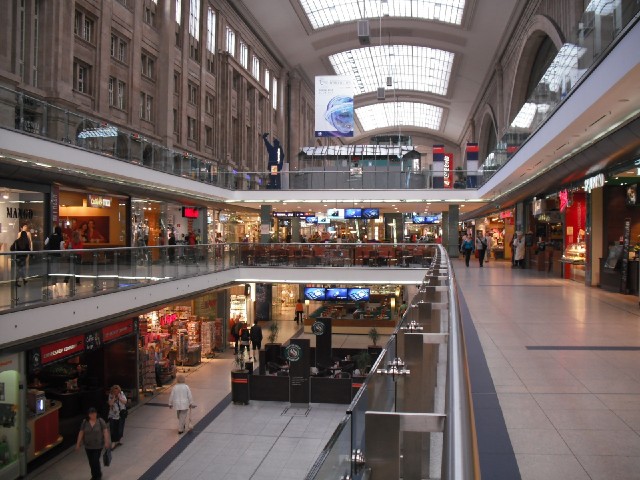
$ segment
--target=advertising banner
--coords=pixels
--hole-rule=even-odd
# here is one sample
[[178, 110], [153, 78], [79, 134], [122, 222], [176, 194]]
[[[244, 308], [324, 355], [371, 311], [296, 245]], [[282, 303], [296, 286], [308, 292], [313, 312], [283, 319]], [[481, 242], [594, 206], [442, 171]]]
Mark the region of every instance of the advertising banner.
[[41, 366], [81, 352], [85, 350], [85, 335], [83, 334], [40, 347], [40, 360]]
[[443, 185], [445, 189], [452, 189], [454, 185], [454, 157], [452, 153], [444, 153], [443, 175], [444, 181], [443, 180], [444, 185]]
[[353, 137], [354, 127], [354, 86], [353, 79], [349, 76], [317, 76], [315, 80], [315, 137]]

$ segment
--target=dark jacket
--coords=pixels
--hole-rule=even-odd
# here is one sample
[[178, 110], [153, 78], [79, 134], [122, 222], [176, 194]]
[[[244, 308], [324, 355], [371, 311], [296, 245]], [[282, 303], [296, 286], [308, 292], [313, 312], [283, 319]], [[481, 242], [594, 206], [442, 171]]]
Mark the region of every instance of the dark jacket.
[[262, 328], [257, 324], [256, 324], [251, 327], [250, 333], [251, 341], [254, 342], [261, 342], [263, 338]]

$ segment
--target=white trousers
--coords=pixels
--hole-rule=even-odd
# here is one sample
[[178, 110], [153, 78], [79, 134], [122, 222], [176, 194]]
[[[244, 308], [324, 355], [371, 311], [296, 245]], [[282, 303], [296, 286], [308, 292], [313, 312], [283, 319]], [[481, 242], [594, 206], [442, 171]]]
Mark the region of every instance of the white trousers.
[[188, 410], [178, 410], [176, 411], [178, 420], [179, 427], [179, 431], [181, 432], [185, 431], [188, 414]]

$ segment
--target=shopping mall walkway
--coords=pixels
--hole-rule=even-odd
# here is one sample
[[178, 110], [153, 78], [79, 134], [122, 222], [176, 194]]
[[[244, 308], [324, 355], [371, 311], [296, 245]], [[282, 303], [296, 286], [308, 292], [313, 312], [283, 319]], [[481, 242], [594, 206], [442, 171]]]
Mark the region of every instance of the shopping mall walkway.
[[[230, 405], [230, 372], [233, 366], [233, 352], [228, 352], [213, 360], [207, 360], [186, 374], [186, 382], [191, 387], [197, 407], [193, 412], [194, 432], [181, 436], [177, 434], [176, 412], [167, 408], [170, 387], [131, 412], [126, 422], [123, 444], [114, 451], [112, 466], [103, 469], [103, 478], [124, 480], [141, 478], [156, 479], [166, 468], [166, 474], [161, 478], [184, 479], [196, 479], [302, 478], [326, 443], [346, 411], [345, 405], [315, 406], [309, 412], [292, 409], [284, 411], [287, 405], [270, 402], [251, 402], [250, 407]], [[87, 460], [83, 451], [78, 452], [71, 449], [26, 477], [41, 480], [84, 480], [90, 476]], [[298, 332], [294, 321], [281, 322], [280, 340], [285, 341]], [[258, 466], [267, 473], [274, 472], [271, 476], [251, 476]]]
[[[603, 480], [640, 479], [640, 310], [637, 297], [617, 295], [529, 270], [513, 270], [509, 263], [492, 261], [481, 270], [475, 262], [469, 269], [460, 261], [454, 260], [455, 272], [460, 286], [463, 315], [467, 306], [477, 333], [467, 324], [467, 340], [470, 345], [470, 365], [483, 478], [516, 480], [518, 468], [522, 479]], [[482, 348], [474, 348], [473, 339], [480, 340]], [[488, 366], [488, 373], [483, 379], [483, 365]]]

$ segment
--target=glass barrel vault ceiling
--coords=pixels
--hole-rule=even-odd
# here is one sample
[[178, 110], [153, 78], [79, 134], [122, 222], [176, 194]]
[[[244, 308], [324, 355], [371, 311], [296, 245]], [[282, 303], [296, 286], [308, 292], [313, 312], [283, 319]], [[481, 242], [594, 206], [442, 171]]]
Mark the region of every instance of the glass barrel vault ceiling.
[[445, 96], [447, 92], [454, 58], [454, 54], [447, 51], [425, 47], [406, 45], [383, 45], [354, 49], [330, 55], [329, 59], [337, 75], [345, 75], [354, 77], [357, 94], [372, 92], [386, 85], [386, 77], [391, 75], [393, 82], [393, 87], [397, 89], [422, 91]]
[[397, 128], [404, 126], [413, 126], [435, 130], [439, 130], [443, 113], [443, 108], [436, 106], [422, 103], [406, 102], [386, 102], [360, 107], [355, 109], [356, 114], [364, 131], [390, 127]]
[[379, 18], [387, 15], [391, 17], [408, 17], [442, 22], [457, 25], [461, 24], [466, 0], [299, 0], [313, 28], [317, 29], [335, 24], [353, 21], [366, 18]]

